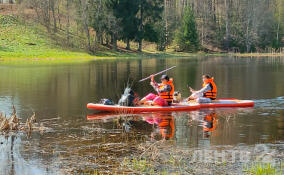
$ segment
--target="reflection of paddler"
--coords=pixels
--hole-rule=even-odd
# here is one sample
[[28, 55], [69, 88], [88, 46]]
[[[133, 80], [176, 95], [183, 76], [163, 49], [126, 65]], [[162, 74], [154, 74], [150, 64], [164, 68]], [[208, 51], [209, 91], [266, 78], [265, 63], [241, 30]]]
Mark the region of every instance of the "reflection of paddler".
[[161, 121], [158, 125], [160, 130], [160, 132], [163, 138], [168, 139], [173, 137], [174, 135], [174, 117], [172, 116], [163, 116], [165, 117], [161, 117]]
[[203, 120], [203, 129], [205, 136], [209, 137], [207, 136], [210, 136], [208, 134], [216, 129], [216, 126], [217, 116], [215, 112], [211, 112], [210, 114], [205, 116]]
[[146, 120], [149, 124], [156, 124], [158, 127], [160, 131], [160, 133], [164, 139], [169, 139], [173, 137], [174, 135], [174, 129], [175, 131], [174, 122], [174, 117], [172, 115], [159, 113], [160, 114], [155, 114], [154, 117], [147, 117]]

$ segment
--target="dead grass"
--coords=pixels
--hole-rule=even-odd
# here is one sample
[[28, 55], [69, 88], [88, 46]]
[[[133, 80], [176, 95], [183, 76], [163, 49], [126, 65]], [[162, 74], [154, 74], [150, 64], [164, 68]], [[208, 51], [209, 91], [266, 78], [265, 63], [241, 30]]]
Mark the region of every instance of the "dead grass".
[[26, 131], [29, 135], [33, 130], [43, 132], [45, 128], [42, 124], [36, 123], [37, 121], [35, 112], [33, 112], [32, 116], [27, 118], [26, 122], [21, 122], [21, 118], [18, 117], [14, 106], [13, 104], [12, 109], [13, 111], [10, 117], [8, 117], [2, 113], [0, 113], [0, 133], [8, 133], [14, 131]]

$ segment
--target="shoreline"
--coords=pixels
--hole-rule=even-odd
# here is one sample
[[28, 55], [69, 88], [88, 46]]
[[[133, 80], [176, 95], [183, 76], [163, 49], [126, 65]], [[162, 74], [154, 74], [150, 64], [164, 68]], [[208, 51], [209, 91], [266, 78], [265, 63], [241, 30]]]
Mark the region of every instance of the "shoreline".
[[234, 55], [232, 56], [245, 57], [284, 57], [284, 53], [236, 53], [231, 55]]
[[185, 57], [208, 56], [225, 56], [248, 57], [284, 57], [284, 53], [194, 53], [174, 52], [170, 52], [152, 53], [148, 52], [136, 53], [121, 53], [117, 52], [109, 54], [110, 53], [104, 53], [104, 52], [93, 55], [81, 52], [85, 55], [80, 55], [76, 51], [72, 56], [72, 53], [68, 54], [68, 56], [64, 55], [64, 56], [59, 55], [50, 57], [48, 56], [32, 56], [28, 55], [24, 57], [25, 56], [17, 56], [13, 57], [9, 56], [2, 55], [0, 51], [0, 64], [4, 62], [31, 62], [29, 61], [36, 62], [84, 62], [88, 61], [101, 60], [125, 59], [134, 58], [159, 58], [163, 57], [167, 58], [172, 57]]

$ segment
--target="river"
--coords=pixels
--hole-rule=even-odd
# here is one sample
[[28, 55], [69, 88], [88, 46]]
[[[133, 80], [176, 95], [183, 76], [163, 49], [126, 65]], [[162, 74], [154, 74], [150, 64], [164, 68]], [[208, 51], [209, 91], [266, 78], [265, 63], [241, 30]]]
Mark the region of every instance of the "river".
[[[0, 174], [64, 174], [68, 173], [79, 174], [98, 172], [133, 172], [130, 167], [122, 168], [121, 161], [130, 159], [144, 152], [138, 146], [158, 143], [157, 149], [163, 149], [163, 146], [175, 150], [196, 150], [225, 147], [226, 149], [241, 148], [248, 149], [260, 145], [274, 149], [283, 154], [284, 144], [284, 57], [276, 57], [247, 58], [239, 57], [221, 57], [210, 56], [206, 57], [125, 59], [92, 61], [87, 63], [57, 64], [51, 64], [45, 65], [36, 63], [12, 65], [6, 64], [0, 64], [0, 111], [10, 116], [14, 104], [22, 123], [35, 112], [37, 119], [37, 125], [42, 124], [46, 129], [41, 132], [36, 130], [28, 134], [24, 131], [0, 133]], [[137, 83], [137, 81], [153, 73], [157, 72], [172, 66], [178, 66], [167, 74], [174, 79], [175, 89], [181, 92], [183, 97], [189, 96], [188, 85], [196, 89], [201, 87], [203, 74], [209, 74], [213, 76], [218, 87], [218, 98], [227, 98], [250, 99], [255, 101], [255, 108], [228, 108], [172, 113], [152, 113], [135, 115], [111, 114], [99, 113], [85, 109], [88, 102], [96, 102], [105, 97], [117, 102], [126, 86], [130, 85], [141, 97], [153, 90], [148, 81]], [[174, 172], [178, 170], [165, 167], [159, 168], [153, 167], [155, 172], [160, 171]], [[235, 173], [243, 169], [239, 168]]]

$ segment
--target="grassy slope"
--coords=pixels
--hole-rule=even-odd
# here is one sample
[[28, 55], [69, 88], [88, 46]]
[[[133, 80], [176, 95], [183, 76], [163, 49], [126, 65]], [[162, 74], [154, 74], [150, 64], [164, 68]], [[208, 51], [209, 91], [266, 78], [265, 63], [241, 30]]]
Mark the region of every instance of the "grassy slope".
[[72, 51], [64, 49], [56, 44], [44, 33], [40, 33], [38, 29], [34, 26], [25, 25], [14, 18], [10, 16], [0, 16], [0, 59], [7, 59], [11, 60], [15, 59], [46, 58], [90, 58], [94, 57], [82, 51]]
[[[175, 57], [194, 56], [198, 54], [186, 53], [179, 53], [173, 52], [169, 53], [161, 52], [157, 52], [152, 46], [146, 47], [142, 53], [139, 52], [122, 50], [118, 52], [115, 52], [110, 49], [106, 48], [101, 49], [93, 55], [89, 54], [84, 50], [77, 49], [74, 52], [74, 48], [64, 48], [58, 44], [56, 44], [46, 32], [42, 26], [38, 26], [25, 24], [15, 18], [11, 16], [0, 15], [0, 60], [18, 61], [19, 60], [50, 60], [63, 61], [78, 60], [82, 61], [95, 59], [102, 58], [133, 57]], [[123, 43], [119, 42], [119, 46], [124, 47]], [[133, 49], [137, 49], [134, 43], [132, 46]], [[57, 34], [62, 38], [64, 34]], [[52, 36], [57, 37], [59, 36]]]

